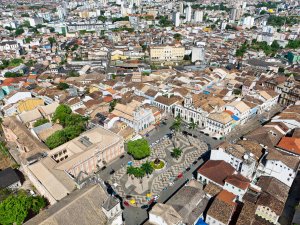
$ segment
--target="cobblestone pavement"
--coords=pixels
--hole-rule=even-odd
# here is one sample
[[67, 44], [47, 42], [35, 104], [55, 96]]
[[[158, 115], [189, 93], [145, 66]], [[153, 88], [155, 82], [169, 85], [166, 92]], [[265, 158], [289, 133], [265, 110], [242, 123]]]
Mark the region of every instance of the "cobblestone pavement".
[[[152, 161], [157, 158], [164, 160], [166, 164], [165, 168], [160, 171], [155, 171], [153, 174], [153, 178], [149, 182], [149, 192], [151, 192], [153, 196], [158, 195], [164, 188], [169, 186], [172, 181], [178, 176], [178, 174], [182, 173], [196, 160], [204, 153], [206, 152], [208, 148], [206, 144], [200, 140], [189, 136], [188, 137], [181, 134], [177, 134], [172, 140], [166, 138], [164, 139], [156, 145], [152, 147], [151, 155], [145, 159], [137, 161], [135, 159], [132, 164], [135, 166], [139, 166], [143, 163], [147, 161]], [[133, 190], [135, 186], [131, 186], [125, 189], [125, 184], [127, 180], [127, 174], [126, 176], [127, 167], [125, 166], [118, 170], [110, 177], [109, 182], [114, 185], [115, 183], [115, 190], [119, 195], [125, 199], [126, 195], [129, 195], [136, 200], [136, 206], [140, 206], [144, 204], [147, 204], [146, 193], [142, 194], [136, 194]], [[175, 161], [170, 155], [172, 150], [175, 147], [182, 149], [183, 153], [181, 158]]]

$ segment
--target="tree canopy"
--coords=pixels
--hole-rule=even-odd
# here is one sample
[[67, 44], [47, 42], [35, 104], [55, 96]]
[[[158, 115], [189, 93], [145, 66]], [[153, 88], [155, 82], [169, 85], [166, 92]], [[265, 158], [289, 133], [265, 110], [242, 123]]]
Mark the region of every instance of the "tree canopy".
[[61, 82], [57, 85], [57, 88], [60, 90], [64, 90], [69, 88], [69, 85], [67, 83]]
[[173, 36], [174, 39], [178, 41], [182, 39], [182, 35], [178, 33], [175, 33]]
[[89, 119], [85, 117], [78, 114], [74, 114], [69, 106], [63, 104], [59, 106], [58, 106], [52, 118], [52, 122], [55, 122], [61, 124], [64, 128], [64, 129], [57, 131], [51, 135], [46, 139], [45, 144], [51, 149], [55, 148], [74, 138], [79, 136], [85, 129], [85, 122]]
[[151, 151], [147, 140], [143, 139], [139, 139], [134, 141], [130, 141], [127, 143], [128, 153], [128, 154], [132, 155], [134, 159], [138, 159], [136, 160], [142, 159], [148, 156], [149, 156]]
[[174, 148], [171, 153], [171, 156], [176, 159], [177, 159], [181, 156], [182, 152], [183, 151], [179, 148]]
[[35, 214], [37, 214], [40, 210], [46, 206], [46, 202], [45, 199], [39, 196], [35, 197], [31, 196], [27, 196], [25, 192], [20, 192], [16, 195], [12, 194], [0, 203], [0, 224], [5, 225], [10, 225], [15, 223], [18, 225], [22, 224], [28, 215]]
[[44, 124], [49, 122], [49, 120], [45, 118], [41, 118], [43, 119], [38, 119], [34, 124], [34, 125], [32, 126], [37, 127]]
[[64, 104], [62, 104], [58, 106], [52, 118], [53, 123], [54, 122], [59, 122], [63, 127], [65, 123], [65, 119], [70, 113], [71, 115], [72, 111], [70, 107]]

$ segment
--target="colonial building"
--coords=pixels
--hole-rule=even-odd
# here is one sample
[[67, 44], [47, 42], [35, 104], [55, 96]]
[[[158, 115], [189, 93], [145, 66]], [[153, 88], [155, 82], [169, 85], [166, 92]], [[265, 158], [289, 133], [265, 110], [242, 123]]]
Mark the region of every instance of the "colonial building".
[[87, 177], [96, 170], [108, 164], [115, 159], [124, 154], [124, 142], [122, 137], [112, 132], [101, 127], [96, 127], [83, 133], [78, 137], [52, 150], [47, 154], [49, 155], [38, 162], [28, 166], [25, 169], [29, 178], [38, 191], [48, 199], [51, 205], [55, 203], [73, 191], [77, 184]]
[[184, 121], [188, 123], [192, 121], [196, 123], [201, 127], [205, 126], [209, 114], [215, 112], [221, 112], [224, 108], [225, 102], [221, 99], [217, 97], [209, 96], [208, 96], [204, 94], [187, 94], [184, 99], [184, 100], [183, 104], [176, 104], [174, 112], [174, 117], [180, 116]]
[[113, 115], [117, 116], [120, 120], [124, 122], [134, 129], [137, 133], [149, 127], [155, 123], [155, 118], [151, 109], [146, 108], [142, 106], [139, 102], [135, 100], [130, 103], [126, 105], [118, 103], [112, 112]]
[[185, 53], [185, 49], [183, 46], [179, 45], [170, 46], [168, 45], [161, 45], [157, 46], [150, 46], [150, 57], [151, 61], [165, 62], [166, 61], [179, 61], [183, 60]]
[[279, 103], [280, 103], [287, 106], [289, 105], [293, 105], [298, 101], [300, 100], [300, 85], [298, 80], [297, 82], [292, 74], [283, 84], [284, 85], [277, 86], [276, 90], [277, 90], [278, 93], [280, 93]]

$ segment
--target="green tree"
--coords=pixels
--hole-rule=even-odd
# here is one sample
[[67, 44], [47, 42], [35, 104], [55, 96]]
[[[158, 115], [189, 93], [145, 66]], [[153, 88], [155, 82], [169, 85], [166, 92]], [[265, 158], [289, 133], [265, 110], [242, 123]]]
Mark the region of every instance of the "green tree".
[[154, 170], [154, 169], [149, 161], [147, 161], [141, 165], [141, 169], [143, 169], [148, 176], [152, 174]]
[[297, 40], [289, 40], [288, 44], [287, 44], [286, 48], [296, 49], [300, 48], [300, 39], [295, 39]]
[[177, 33], [173, 35], [173, 38], [178, 41], [180, 41], [182, 39], [182, 35], [178, 33]]
[[52, 34], [53, 33], [55, 32], [55, 28], [51, 27], [50, 26], [49, 30]]
[[74, 70], [72, 70], [68, 72], [67, 75], [69, 77], [79, 77], [80, 76], [79, 73]]
[[61, 130], [57, 131], [51, 135], [45, 140], [45, 144], [51, 149], [55, 148], [63, 144], [68, 141], [68, 139], [65, 134], [64, 130]]
[[34, 125], [32, 126], [37, 127], [44, 124], [49, 122], [49, 120], [45, 118], [44, 118], [37, 120], [34, 124]]
[[181, 128], [182, 122], [182, 120], [179, 115], [175, 118], [175, 119], [171, 126], [171, 129], [175, 130], [175, 132], [179, 132]]
[[21, 17], [30, 17], [28, 13], [23, 13], [22, 12]]
[[238, 95], [242, 94], [241, 93], [241, 90], [239, 89], [234, 89], [233, 92], [233, 94]]
[[25, 43], [30, 43], [32, 40], [32, 38], [30, 37], [26, 37], [25, 39]]
[[89, 119], [79, 114], [77, 114], [71, 113], [73, 114], [68, 114], [65, 119], [65, 125], [66, 127], [71, 126], [81, 126], [83, 127], [85, 123], [85, 122]]
[[144, 170], [140, 168], [136, 168], [135, 171], [134, 176], [137, 178], [142, 179], [145, 175], [145, 171]]
[[44, 198], [40, 196], [31, 196], [30, 195], [29, 200], [31, 204], [31, 210], [36, 214], [38, 214], [40, 210], [41, 209], [45, 207], [46, 206], [46, 202]]
[[61, 82], [57, 85], [57, 88], [60, 90], [64, 90], [69, 88], [69, 85], [67, 83]]
[[136, 168], [132, 166], [128, 166], [130, 167], [127, 167], [127, 174], [133, 178], [133, 177], [135, 174]]
[[260, 12], [260, 16], [261, 15], [267, 14], [267, 11], [265, 10], [261, 10]]
[[11, 77], [22, 77], [23, 75], [23, 74], [15, 72], [6, 72], [4, 75], [4, 77], [8, 78]]
[[48, 40], [51, 45], [52, 47], [55, 42], [56, 44], [56, 39], [53, 37], [49, 37]]
[[195, 120], [193, 120], [189, 123], [188, 127], [189, 125], [189, 129], [194, 130], [196, 129], [197, 125], [198, 124], [193, 121]]
[[280, 47], [279, 43], [275, 40], [274, 40], [271, 45], [271, 48], [274, 50], [272, 51], [277, 51], [281, 48]]
[[118, 100], [114, 99], [109, 103], [109, 112], [112, 112], [114, 109], [117, 103], [117, 101]]
[[98, 20], [102, 21], [104, 24], [107, 20], [107, 17], [106, 17], [102, 15], [98, 17]]
[[236, 57], [243, 57], [247, 50], [247, 44], [245, 43], [243, 44], [242, 45], [242, 46], [236, 50]]
[[45, 207], [46, 206], [46, 202], [44, 198], [40, 197], [41, 196], [35, 197], [32, 196], [28, 197], [25, 192], [20, 192], [16, 194], [12, 194], [1, 202], [0, 205], [0, 224], [5, 225], [10, 225], [14, 224], [21, 225], [29, 214], [32, 215], [37, 214], [40, 210], [40, 209]]
[[280, 73], [284, 73], [285, 71], [286, 70], [282, 67], [279, 67], [278, 72]]
[[83, 126], [77, 125], [73, 125], [75, 126], [69, 126], [65, 128], [64, 129], [64, 134], [67, 139], [67, 141], [71, 140], [77, 137], [81, 134], [84, 129], [83, 130]]
[[24, 29], [22, 28], [17, 28], [15, 31], [15, 35], [18, 36], [24, 33]]
[[177, 159], [181, 156], [182, 152], [183, 151], [179, 148], [174, 148], [171, 153], [171, 156], [176, 159]]
[[54, 122], [59, 122], [63, 127], [65, 124], [65, 120], [68, 115], [72, 113], [72, 111], [70, 107], [64, 104], [60, 104], [62, 105], [59, 105], [56, 109], [52, 118], [53, 123]]
[[149, 156], [151, 151], [147, 140], [145, 139], [140, 139], [133, 141], [129, 141], [127, 144], [127, 148], [128, 154], [132, 155], [134, 159], [135, 159], [139, 160]]

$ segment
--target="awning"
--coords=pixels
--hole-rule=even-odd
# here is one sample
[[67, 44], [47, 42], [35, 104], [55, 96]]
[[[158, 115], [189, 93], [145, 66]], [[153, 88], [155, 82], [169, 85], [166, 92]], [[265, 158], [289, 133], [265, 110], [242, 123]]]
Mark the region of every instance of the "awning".
[[240, 119], [235, 115], [233, 115], [231, 116], [233, 120], [238, 121]]
[[225, 112], [232, 116], [233, 115], [235, 114], [233, 112], [229, 110], [228, 110], [223, 111]]
[[207, 222], [206, 224], [202, 218], [200, 218], [196, 223], [195, 225], [208, 225]]

